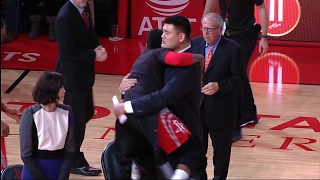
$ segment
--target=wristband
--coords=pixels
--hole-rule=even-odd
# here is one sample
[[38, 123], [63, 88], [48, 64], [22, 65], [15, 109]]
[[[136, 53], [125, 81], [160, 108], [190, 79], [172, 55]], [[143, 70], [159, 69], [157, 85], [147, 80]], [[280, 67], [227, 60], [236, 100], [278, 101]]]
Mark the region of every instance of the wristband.
[[270, 37], [267, 35], [261, 35], [261, 39], [262, 38], [268, 39]]

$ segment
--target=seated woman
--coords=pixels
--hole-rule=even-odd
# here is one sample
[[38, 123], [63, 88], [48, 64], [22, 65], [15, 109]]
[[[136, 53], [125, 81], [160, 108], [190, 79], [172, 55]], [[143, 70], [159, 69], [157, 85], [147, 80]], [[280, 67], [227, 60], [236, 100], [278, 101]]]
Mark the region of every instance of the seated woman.
[[23, 111], [20, 128], [20, 150], [21, 158], [24, 164], [22, 172], [22, 180], [39, 179], [69, 179], [69, 177], [74, 156], [74, 120], [71, 108], [72, 107], [58, 103], [64, 99], [65, 91], [64, 87], [65, 79], [61, 74], [53, 71], [46, 71], [41, 75], [32, 92], [33, 98], [36, 103]]

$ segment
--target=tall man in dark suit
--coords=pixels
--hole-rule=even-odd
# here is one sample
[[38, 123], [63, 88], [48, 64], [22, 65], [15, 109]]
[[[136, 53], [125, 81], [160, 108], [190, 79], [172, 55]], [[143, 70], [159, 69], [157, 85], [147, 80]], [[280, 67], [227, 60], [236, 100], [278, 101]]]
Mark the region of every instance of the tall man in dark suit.
[[[116, 116], [122, 113], [133, 113], [137, 116], [141, 116], [160, 111], [162, 108], [167, 107], [177, 116], [190, 131], [191, 133], [188, 140], [178, 148], [169, 154], [168, 158], [171, 163], [176, 169], [171, 179], [188, 179], [189, 176], [194, 176], [199, 162], [204, 159], [203, 148], [202, 150], [200, 119], [199, 113], [200, 95], [200, 82], [201, 76], [199, 63], [194, 65], [186, 67], [170, 67], [166, 69], [165, 78], [165, 85], [161, 91], [157, 91], [139, 98], [126, 99], [126, 96], [132, 94], [131, 91], [135, 92], [136, 85], [127, 91], [124, 100], [127, 102], [117, 105], [115, 108], [115, 114]], [[176, 52], [192, 52], [190, 35], [191, 31], [190, 23], [187, 18], [180, 16], [172, 16], [165, 19], [164, 22], [162, 38], [162, 47], [171, 49]], [[178, 124], [170, 123], [168, 122], [169, 129]], [[135, 121], [142, 121], [142, 119], [138, 119]]]
[[87, 4], [87, 0], [68, 0], [60, 10], [57, 16], [55, 30], [59, 49], [59, 53], [57, 62], [56, 71], [62, 73], [66, 78], [66, 82], [65, 87], [66, 91], [64, 103], [71, 106], [74, 113], [75, 123], [74, 127], [75, 131], [75, 151], [76, 153], [73, 166], [71, 173], [89, 176], [94, 176], [101, 173], [100, 169], [91, 167], [80, 150], [85, 135], [86, 123], [92, 118], [94, 111], [92, 88], [95, 78], [95, 61], [105, 61], [107, 57], [107, 53], [98, 40], [92, 22], [90, 9]]
[[[237, 118], [238, 105], [237, 90], [238, 86], [245, 80], [246, 74], [243, 53], [240, 46], [233, 41], [223, 37], [221, 34], [222, 32], [223, 20], [220, 15], [213, 13], [209, 13], [202, 18], [201, 25], [202, 23], [201, 29], [204, 35], [194, 38], [192, 41], [192, 45], [194, 49], [194, 53], [202, 53], [205, 57], [205, 64], [203, 78], [202, 77], [203, 86], [202, 91], [203, 97], [200, 109], [203, 131], [203, 139], [204, 147], [207, 151], [208, 145], [208, 133], [210, 136], [214, 150], [214, 155], [213, 159], [214, 169], [214, 179], [226, 179], [227, 176], [230, 158], [233, 131]], [[206, 173], [205, 169], [203, 169], [204, 174], [203, 179], [208, 179]]]

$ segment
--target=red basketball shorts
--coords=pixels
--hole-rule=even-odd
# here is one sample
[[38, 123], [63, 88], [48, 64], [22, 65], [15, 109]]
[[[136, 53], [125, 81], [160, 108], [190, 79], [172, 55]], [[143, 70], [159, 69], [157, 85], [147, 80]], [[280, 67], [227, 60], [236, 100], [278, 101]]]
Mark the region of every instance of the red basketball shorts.
[[158, 141], [158, 146], [168, 154], [169, 154], [179, 147], [186, 141], [188, 140], [189, 136], [191, 133], [187, 127], [170, 111], [166, 108], [160, 111], [158, 115], [158, 125], [157, 129]]

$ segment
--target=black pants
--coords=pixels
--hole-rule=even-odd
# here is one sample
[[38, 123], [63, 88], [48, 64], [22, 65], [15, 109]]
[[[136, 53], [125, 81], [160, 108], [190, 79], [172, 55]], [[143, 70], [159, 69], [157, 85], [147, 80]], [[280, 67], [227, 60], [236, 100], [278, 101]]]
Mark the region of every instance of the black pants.
[[72, 108], [73, 113], [74, 117], [74, 128], [75, 150], [75, 157], [74, 161], [73, 168], [76, 168], [88, 165], [88, 163], [84, 156], [83, 152], [79, 152], [84, 139], [86, 127], [86, 123], [91, 119], [94, 113], [94, 109], [93, 100], [92, 90], [88, 90], [86, 91], [67, 91], [65, 95], [64, 104], [70, 105]]
[[[227, 178], [230, 160], [231, 149], [232, 141], [232, 135], [234, 127], [233, 125], [228, 126], [228, 127], [217, 129], [209, 129], [207, 122], [203, 122], [203, 141], [205, 152], [206, 153], [207, 153], [208, 145], [208, 134], [209, 134], [212, 142], [213, 150], [214, 148], [213, 155], [214, 175], [214, 179], [217, 180], [224, 180]], [[204, 172], [202, 173], [201, 180], [206, 180], [208, 179], [207, 174], [205, 170], [207, 168], [204, 168]], [[207, 165], [206, 163], [205, 166]]]
[[[174, 170], [177, 164], [184, 164], [190, 168], [191, 172], [195, 172], [198, 167], [199, 160], [205, 156], [202, 144], [200, 137], [191, 135], [187, 141], [169, 155], [166, 155], [164, 151], [158, 148], [157, 133], [157, 128], [158, 114], [152, 114], [154, 115], [144, 116], [138, 118], [132, 115], [128, 115], [128, 121], [124, 124], [120, 124], [117, 119], [116, 126], [116, 138], [115, 143], [118, 150], [125, 157], [139, 162], [145, 166], [146, 162], [149, 166], [148, 171], [151, 170], [151, 172], [155, 174], [155, 178], [162, 179], [166, 179], [159, 168], [155, 173], [153, 168], [151, 168], [152, 164], [149, 163], [154, 162], [153, 166], [159, 167], [169, 161]], [[149, 153], [150, 156], [150, 149], [153, 153], [153, 157], [146, 158]], [[145, 154], [144, 159], [147, 159], [147, 163], [145, 160], [141, 159], [141, 154]], [[153, 159], [155, 161], [150, 161]]]
[[[67, 0], [41, 0], [42, 2], [43, 2], [46, 13], [49, 16], [56, 16], [60, 9], [64, 4]], [[38, 6], [40, 0], [30, 0], [26, 0], [26, 6], [28, 10], [29, 14], [29, 15], [33, 15], [40, 14], [40, 10]]]
[[[239, 126], [244, 123], [248, 120], [254, 120], [249, 118], [255, 118], [257, 113], [256, 106], [254, 102], [254, 99], [249, 81], [247, 77], [244, 83], [240, 86], [238, 91], [239, 93], [239, 115], [238, 119], [237, 126]], [[247, 67], [252, 54], [256, 46], [256, 43], [258, 39], [258, 33], [252, 28], [246, 32], [238, 35], [228, 36], [227, 37], [237, 42], [242, 48], [243, 49], [245, 62]], [[250, 119], [245, 119], [248, 118]]]
[[[154, 157], [149, 157], [155, 160], [153, 166], [158, 166], [164, 163], [163, 158], [164, 152], [159, 149], [157, 145], [157, 114], [152, 114], [152, 115], [140, 117], [138, 118], [132, 115], [128, 115], [128, 119], [126, 123], [122, 124], [117, 120], [116, 123], [116, 131], [115, 144], [118, 151], [126, 158], [134, 160], [140, 164], [144, 164], [147, 162], [142, 162], [142, 159], [140, 158], [141, 154], [150, 154], [149, 151], [151, 150]], [[158, 176], [153, 171], [155, 178]], [[153, 170], [147, 167], [147, 171]]]
[[204, 147], [202, 141], [199, 136], [190, 135], [188, 140], [177, 149], [174, 151], [169, 155], [168, 154], [168, 159], [173, 167], [174, 167], [178, 164], [182, 164], [187, 166], [189, 168], [192, 173], [190, 177], [191, 180], [191, 178], [197, 180], [201, 178], [201, 172], [198, 170], [205, 168], [205, 163], [207, 159], [206, 159]]

